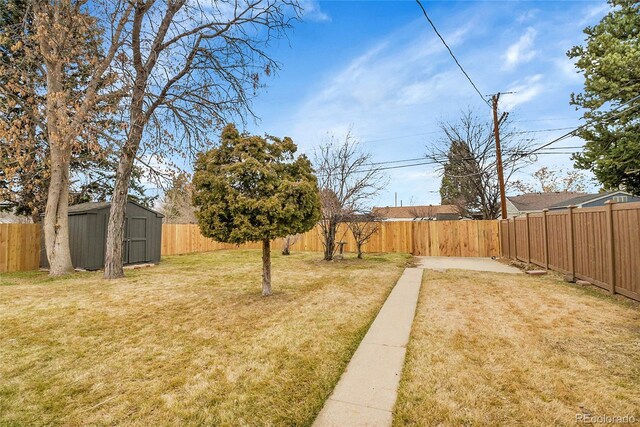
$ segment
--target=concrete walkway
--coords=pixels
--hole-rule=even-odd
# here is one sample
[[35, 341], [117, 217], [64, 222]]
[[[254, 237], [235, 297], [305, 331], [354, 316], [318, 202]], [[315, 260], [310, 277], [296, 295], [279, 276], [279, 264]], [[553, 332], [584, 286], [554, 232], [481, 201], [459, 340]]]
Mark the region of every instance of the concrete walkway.
[[471, 257], [426, 257], [415, 257], [421, 268], [437, 270], [456, 269], [493, 272], [504, 273], [523, 274], [521, 270], [515, 267], [504, 264], [491, 258]]
[[390, 294], [352, 358], [335, 388], [314, 423], [315, 427], [337, 426], [341, 427], [348, 426], [354, 427], [363, 426], [390, 426], [392, 421], [392, 411], [396, 398], [408, 341], [414, 317], [421, 283], [423, 270], [418, 268], [407, 268]]

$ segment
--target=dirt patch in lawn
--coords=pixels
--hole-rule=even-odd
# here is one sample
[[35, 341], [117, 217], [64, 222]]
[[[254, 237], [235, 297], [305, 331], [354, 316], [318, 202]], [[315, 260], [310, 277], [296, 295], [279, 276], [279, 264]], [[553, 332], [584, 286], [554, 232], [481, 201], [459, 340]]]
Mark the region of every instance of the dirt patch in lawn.
[[426, 271], [395, 412], [394, 425], [447, 425], [575, 425], [577, 414], [590, 414], [594, 416], [632, 416], [640, 423], [640, 312], [635, 305], [621, 302], [563, 282], [555, 276], [527, 277], [501, 274], [453, 271], [442, 273]]
[[166, 258], [155, 268], [128, 271], [125, 279], [105, 283], [98, 273], [79, 273], [67, 278], [48, 278], [43, 272], [13, 274], [0, 278], [0, 331], [0, 425], [309, 425], [338, 379], [364, 333], [402, 271], [408, 258], [402, 255], [368, 256], [364, 259], [325, 263], [318, 254], [296, 253], [288, 257], [273, 257], [273, 297], [260, 297], [261, 252], [237, 250]]

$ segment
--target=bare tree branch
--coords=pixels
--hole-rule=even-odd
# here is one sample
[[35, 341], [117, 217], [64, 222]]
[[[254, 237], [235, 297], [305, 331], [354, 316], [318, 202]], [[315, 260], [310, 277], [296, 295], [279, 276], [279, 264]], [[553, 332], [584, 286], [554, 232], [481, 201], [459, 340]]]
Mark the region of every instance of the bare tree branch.
[[320, 222], [320, 226], [324, 248], [324, 260], [332, 260], [336, 249], [336, 235], [339, 222], [345, 221], [356, 212], [364, 211], [366, 202], [379, 193], [387, 184], [388, 180], [379, 167], [372, 162], [370, 153], [362, 151], [350, 130], [342, 141], [338, 141], [336, 137], [330, 137], [328, 141], [316, 150], [314, 160], [321, 195], [322, 209], [322, 218]]

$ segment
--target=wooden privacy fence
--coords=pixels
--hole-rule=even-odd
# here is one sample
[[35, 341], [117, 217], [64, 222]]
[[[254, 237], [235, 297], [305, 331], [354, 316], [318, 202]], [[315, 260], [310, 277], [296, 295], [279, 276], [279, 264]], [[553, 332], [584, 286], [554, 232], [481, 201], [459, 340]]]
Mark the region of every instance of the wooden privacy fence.
[[[426, 256], [488, 257], [499, 255], [498, 223], [494, 221], [398, 221], [396, 222], [381, 222], [378, 232], [363, 247], [364, 252], [395, 252]], [[196, 224], [163, 224], [162, 255], [170, 255], [224, 249], [234, 249], [236, 245], [219, 243], [202, 236]], [[319, 226], [301, 235], [291, 250], [314, 251], [323, 251], [323, 246]], [[341, 224], [337, 234], [337, 241], [346, 241], [346, 252], [354, 252], [356, 248], [355, 240], [345, 224]], [[239, 245], [240, 248], [255, 249], [262, 247], [260, 242]], [[272, 243], [277, 250], [281, 244], [280, 239]]]
[[613, 294], [618, 293], [636, 300], [640, 300], [640, 203], [625, 203], [617, 204], [609, 202], [603, 207], [573, 208], [533, 213], [500, 221], [501, 255], [567, 274], [570, 280], [583, 279], [608, 290]]
[[40, 237], [41, 229], [40, 224], [0, 224], [0, 273], [18, 271], [34, 270], [39, 268], [40, 252]]
[[[487, 257], [499, 255], [498, 223], [494, 221], [400, 221], [398, 222], [381, 222], [379, 230], [363, 248], [364, 252], [386, 252], [411, 253], [415, 255], [433, 256]], [[34, 270], [39, 268], [41, 224], [0, 224], [0, 273], [15, 271]], [[254, 249], [262, 248], [259, 241], [238, 246], [216, 242], [202, 236], [197, 224], [163, 224], [161, 252], [163, 256], [235, 248]], [[291, 250], [322, 252], [323, 248], [320, 230], [316, 228], [301, 235]], [[345, 250], [350, 253], [356, 251], [356, 243], [346, 225], [342, 224], [338, 229], [337, 240], [346, 242]], [[281, 238], [273, 242], [273, 250], [280, 250]]]

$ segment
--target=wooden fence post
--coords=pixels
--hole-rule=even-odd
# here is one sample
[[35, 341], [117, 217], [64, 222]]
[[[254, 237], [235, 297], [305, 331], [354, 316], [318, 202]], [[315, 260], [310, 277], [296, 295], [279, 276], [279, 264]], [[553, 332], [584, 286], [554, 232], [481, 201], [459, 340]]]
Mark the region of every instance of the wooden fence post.
[[615, 252], [614, 237], [613, 216], [612, 207], [615, 202], [612, 200], [610, 200], [606, 202], [605, 201], [606, 209], [607, 233], [608, 237], [609, 261], [609, 284], [610, 288], [609, 290], [611, 295], [615, 294], [616, 287], [615, 278], [616, 280], [615, 267]]
[[500, 219], [500, 230], [502, 230], [503, 229], [502, 224], [508, 224], [503, 228], [507, 231], [503, 232], [505, 233], [507, 237], [501, 240], [501, 242], [505, 240], [507, 241], [507, 247], [506, 249], [502, 249], [502, 253], [507, 255], [507, 258], [511, 258], [511, 241], [509, 238], [509, 220]]
[[516, 218], [517, 220], [517, 215], [515, 215], [513, 216], [514, 228], [514, 260], [518, 261], [517, 256], [517, 248], [518, 250], [517, 241], [517, 237], [518, 239], [517, 232], [517, 223]]
[[507, 250], [509, 253], [509, 259], [513, 259], [511, 257], [511, 228], [509, 225], [509, 218], [508, 218], [505, 220], [507, 224]]
[[545, 271], [549, 269], [549, 263], [548, 244], [548, 240], [547, 219], [547, 215], [548, 209], [544, 209], [542, 218], [543, 224], [543, 251]]
[[415, 237], [416, 229], [415, 222], [411, 222], [411, 245], [412, 251], [411, 249], [411, 254], [415, 256], [418, 255], [423, 255], [418, 252], [420, 251], [416, 249], [416, 241]]
[[525, 213], [525, 229], [526, 237], [527, 255], [527, 259], [526, 257], [527, 264], [530, 264], [531, 260], [530, 249], [531, 251], [530, 238], [530, 234], [529, 229], [530, 231], [529, 222], [529, 212]]
[[509, 242], [508, 238], [509, 234], [508, 227], [508, 220], [507, 222], [506, 231], [503, 231], [503, 227], [502, 224], [506, 221], [502, 220], [499, 220], [500, 225], [501, 237], [503, 233], [504, 234], [506, 235], [506, 240], [507, 244], [506, 248], [502, 247], [502, 244], [505, 239], [501, 239], [501, 256], [504, 257], [508, 258], [509, 256]]
[[569, 235], [568, 242], [568, 252], [569, 272], [568, 281], [575, 282], [575, 267], [574, 244], [573, 217], [573, 211], [576, 206], [568, 206], [568, 231]]

